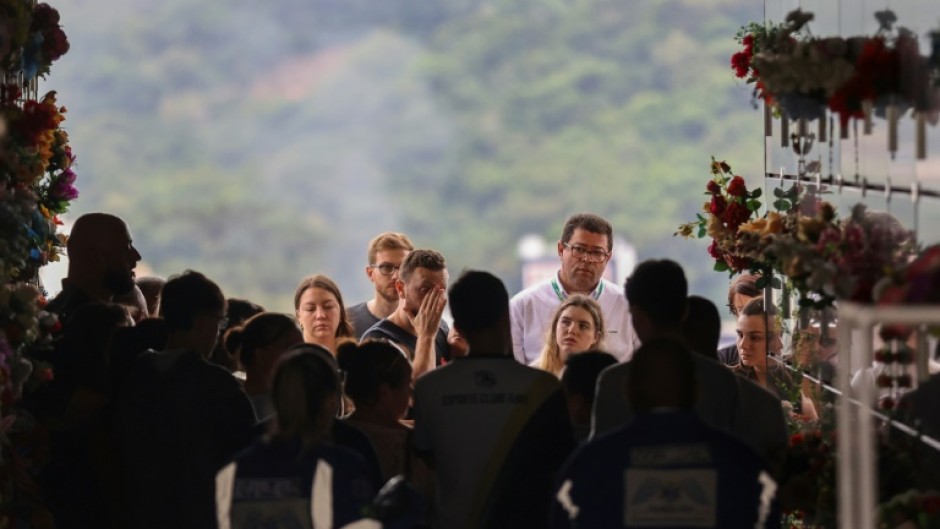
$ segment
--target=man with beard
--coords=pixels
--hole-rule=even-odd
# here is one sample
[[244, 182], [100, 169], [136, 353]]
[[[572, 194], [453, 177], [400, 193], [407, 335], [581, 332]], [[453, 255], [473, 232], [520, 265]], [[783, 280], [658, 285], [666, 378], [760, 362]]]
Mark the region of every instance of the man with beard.
[[375, 293], [373, 299], [347, 308], [346, 317], [352, 323], [355, 337], [359, 340], [366, 331], [381, 320], [389, 316], [398, 308], [399, 298], [395, 283], [399, 277], [399, 270], [405, 257], [415, 248], [406, 235], [400, 233], [386, 232], [380, 234], [370, 241], [367, 252], [368, 264], [365, 270], [367, 276], [374, 285]]
[[42, 492], [59, 526], [67, 528], [100, 527], [107, 524], [114, 512], [105, 500], [112, 495], [105, 490], [112, 490], [105, 477], [108, 473], [105, 457], [97, 457], [107, 452], [109, 440], [107, 424], [109, 420], [107, 402], [101, 398], [108, 393], [94, 383], [107, 378], [105, 352], [88, 344], [109, 342], [114, 326], [98, 325], [99, 321], [83, 321], [82, 311], [96, 310], [98, 314], [106, 314], [114, 298], [132, 292], [135, 287], [134, 269], [142, 257], [133, 245], [128, 227], [119, 217], [103, 213], [90, 213], [77, 218], [67, 244], [69, 260], [68, 277], [62, 280], [63, 290], [47, 305], [46, 310], [57, 314], [63, 325], [62, 335], [51, 352], [35, 352], [35, 357], [51, 364], [55, 376], [52, 380], [24, 398], [23, 404], [49, 432], [50, 457], [39, 476]]
[[67, 253], [69, 258], [68, 275], [62, 282], [63, 289], [47, 306], [47, 310], [57, 314], [62, 322], [67, 325], [69, 317], [75, 309], [93, 301], [110, 302], [113, 297], [129, 293], [135, 286], [134, 270], [141, 256], [133, 244], [130, 232], [125, 222], [116, 216], [104, 213], [89, 213], [78, 218], [72, 228], [67, 244]]
[[444, 257], [434, 250], [418, 249], [409, 253], [402, 263], [396, 283], [396, 289], [400, 299], [397, 309], [386, 318], [378, 322], [363, 334], [362, 339], [384, 339], [394, 343], [405, 349], [413, 365], [413, 380], [450, 359], [449, 347], [447, 339], [449, 330], [446, 322], [442, 321], [442, 315], [446, 300], [448, 274]]
[[607, 333], [603, 338], [606, 352], [613, 354], [619, 361], [628, 360], [634, 348], [635, 336], [631, 325], [627, 303], [620, 286], [601, 278], [611, 257], [612, 241], [612, 226], [600, 216], [589, 213], [580, 213], [572, 216], [566, 221], [557, 249], [561, 264], [559, 272], [552, 278], [537, 284], [515, 295], [510, 303], [514, 357], [520, 362], [529, 365], [539, 356], [543, 347], [547, 328], [550, 324], [557, 308], [569, 295], [582, 294], [596, 301], [601, 307]]

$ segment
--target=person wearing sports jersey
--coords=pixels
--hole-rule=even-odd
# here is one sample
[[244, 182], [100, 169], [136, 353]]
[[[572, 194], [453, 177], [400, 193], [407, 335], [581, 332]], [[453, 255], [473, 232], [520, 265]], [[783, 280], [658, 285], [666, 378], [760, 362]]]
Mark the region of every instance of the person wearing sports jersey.
[[374, 492], [364, 460], [352, 450], [326, 442], [341, 393], [339, 373], [333, 364], [317, 353], [300, 349], [289, 352], [280, 360], [272, 381], [272, 400], [276, 415], [269, 435], [256, 442], [216, 474], [216, 510], [219, 529], [252, 529], [262, 527], [318, 528], [324, 527], [340, 528], [360, 520], [365, 506], [369, 504]]
[[559, 305], [571, 295], [580, 294], [595, 300], [601, 307], [607, 329], [604, 337], [605, 349], [621, 361], [628, 360], [635, 346], [636, 341], [629, 315], [628, 304], [620, 287], [602, 277], [611, 256], [613, 234], [611, 224], [601, 217], [591, 213], [581, 213], [571, 216], [566, 222], [557, 249], [561, 265], [557, 274], [550, 279], [532, 286], [516, 294], [510, 302], [510, 309], [513, 351], [515, 358], [521, 363], [529, 365], [537, 359], [542, 350], [547, 330]]
[[633, 356], [626, 389], [636, 414], [631, 422], [582, 446], [566, 463], [557, 481], [552, 509], [552, 529], [624, 529], [656, 527], [680, 528], [705, 527], [728, 529], [759, 529], [780, 527], [780, 517], [776, 499], [777, 485], [761, 456], [737, 437], [706, 424], [694, 410], [697, 388], [697, 368], [694, 354], [677, 338], [658, 337], [644, 342]]
[[541, 528], [547, 526], [552, 484], [556, 472], [575, 445], [563, 392], [557, 377], [541, 370], [522, 365], [513, 359], [507, 293], [502, 281], [487, 272], [467, 271], [454, 283], [449, 295], [454, 326], [469, 345], [468, 356], [459, 358], [419, 378], [416, 383], [414, 444], [416, 452], [434, 466], [435, 494], [432, 512], [432, 527], [436, 529], [466, 529]]

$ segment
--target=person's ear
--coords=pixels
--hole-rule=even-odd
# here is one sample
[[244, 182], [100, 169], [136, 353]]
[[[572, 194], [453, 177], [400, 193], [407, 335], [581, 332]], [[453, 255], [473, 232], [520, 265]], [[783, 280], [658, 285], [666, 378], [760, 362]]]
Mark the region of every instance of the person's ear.
[[365, 272], [370, 281], [374, 280], [373, 279], [373, 276], [374, 270], [372, 267], [367, 265], [365, 268]]
[[401, 299], [404, 299], [404, 288], [405, 286], [402, 280], [398, 279], [396, 279], [396, 284], [395, 282], [396, 289]]
[[557, 243], [557, 248], [558, 256], [561, 258], [563, 254], [564, 248], [564, 244], [560, 239]]

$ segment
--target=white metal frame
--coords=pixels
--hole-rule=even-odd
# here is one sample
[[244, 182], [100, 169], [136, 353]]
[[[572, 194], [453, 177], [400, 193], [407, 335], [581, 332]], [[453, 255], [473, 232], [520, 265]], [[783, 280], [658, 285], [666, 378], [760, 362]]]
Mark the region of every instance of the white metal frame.
[[[838, 524], [841, 529], [875, 529], [878, 503], [877, 468], [874, 417], [888, 419], [885, 415], [872, 408], [871, 403], [875, 401], [875, 384], [863, 384], [856, 400], [850, 385], [853, 368], [853, 353], [861, 356], [854, 359], [864, 367], [872, 366], [873, 354], [874, 327], [882, 323], [915, 325], [940, 324], [940, 306], [877, 306], [841, 302], [838, 306], [839, 335], [837, 385], [842, 394], [838, 404], [837, 424], [838, 474]], [[926, 379], [928, 356], [925, 347], [918, 347], [916, 362], [918, 380]], [[940, 450], [940, 442], [926, 437], [921, 441]], [[893, 426], [912, 435], [917, 433], [897, 422]], [[861, 337], [855, 348], [852, 342], [853, 333]]]

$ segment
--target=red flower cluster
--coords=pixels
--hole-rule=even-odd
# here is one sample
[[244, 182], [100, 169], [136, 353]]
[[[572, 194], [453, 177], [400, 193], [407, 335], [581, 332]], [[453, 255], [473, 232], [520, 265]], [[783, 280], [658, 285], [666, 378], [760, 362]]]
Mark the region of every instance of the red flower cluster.
[[39, 141], [41, 136], [47, 132], [57, 128], [59, 114], [57, 108], [53, 105], [33, 100], [27, 100], [23, 106], [23, 111], [19, 119], [11, 124], [12, 132], [26, 145], [36, 145]]
[[733, 231], [737, 230], [739, 226], [748, 220], [752, 213], [743, 202], [747, 197], [748, 193], [743, 177], [734, 176], [727, 185], [726, 192], [729, 198], [725, 198], [719, 185], [714, 181], [710, 181], [706, 188], [707, 192], [712, 195], [709, 211], [712, 215], [719, 217], [723, 224]]
[[744, 46], [743, 50], [732, 55], [731, 60], [731, 66], [738, 78], [747, 78], [751, 68], [751, 60], [753, 56], [753, 49], [754, 39], [753, 35], [746, 35], [740, 43]]
[[59, 24], [60, 20], [60, 15], [56, 9], [44, 3], [36, 4], [33, 10], [31, 28], [31, 32], [39, 32], [42, 36], [42, 54], [49, 63], [58, 59], [68, 51], [70, 47], [66, 35]]

